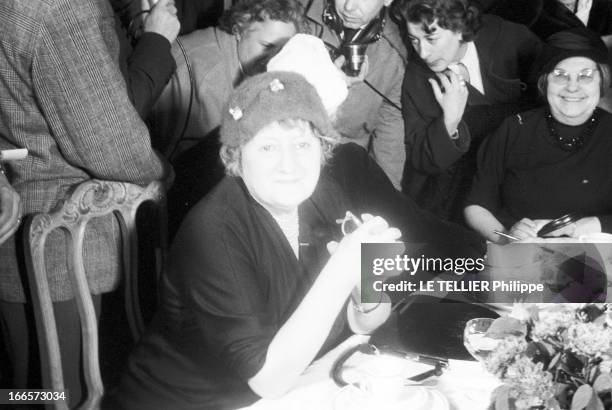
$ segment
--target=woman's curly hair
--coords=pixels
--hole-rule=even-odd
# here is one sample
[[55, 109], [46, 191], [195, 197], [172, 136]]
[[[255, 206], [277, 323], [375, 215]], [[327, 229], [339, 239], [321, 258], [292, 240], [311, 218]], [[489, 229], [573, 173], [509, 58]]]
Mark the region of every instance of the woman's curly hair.
[[437, 21], [437, 25], [441, 28], [461, 33], [463, 42], [471, 42], [482, 25], [481, 20], [480, 11], [467, 0], [397, 0], [392, 7], [392, 12], [396, 20], [398, 19], [406, 23], [421, 23], [424, 31], [429, 34], [431, 24]]
[[305, 10], [298, 0], [238, 0], [230, 9], [223, 14], [219, 21], [219, 28], [228, 33], [233, 34], [242, 34], [253, 22], [261, 22], [267, 19], [289, 23], [293, 23], [298, 33], [308, 32], [308, 24], [305, 15]]
[[[289, 129], [290, 128], [308, 127], [315, 137], [320, 139], [322, 150], [321, 166], [325, 165], [332, 156], [334, 148], [339, 142], [335, 139], [322, 135], [316, 127], [310, 122], [300, 119], [284, 119], [277, 122], [283, 127]], [[231, 147], [223, 144], [220, 149], [220, 157], [225, 169], [227, 175], [232, 176], [241, 176], [241, 154], [244, 143], [240, 146], [236, 147]]]

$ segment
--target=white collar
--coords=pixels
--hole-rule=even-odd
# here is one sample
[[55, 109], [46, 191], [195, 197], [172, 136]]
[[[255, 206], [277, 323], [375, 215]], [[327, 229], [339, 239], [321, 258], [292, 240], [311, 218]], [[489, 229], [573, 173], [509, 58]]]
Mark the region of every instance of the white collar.
[[461, 63], [467, 68], [470, 78], [470, 84], [484, 95], [484, 90], [481, 71], [479, 58], [475, 44], [473, 41], [465, 43], [467, 47], [465, 53], [463, 57], [458, 61]]

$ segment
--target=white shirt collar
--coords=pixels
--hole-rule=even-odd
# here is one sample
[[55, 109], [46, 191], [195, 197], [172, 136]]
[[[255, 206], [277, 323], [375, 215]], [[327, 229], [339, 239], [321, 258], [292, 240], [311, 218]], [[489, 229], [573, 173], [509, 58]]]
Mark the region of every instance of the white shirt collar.
[[478, 55], [476, 47], [474, 42], [467, 42], [467, 48], [465, 54], [462, 59], [458, 60], [467, 68], [470, 78], [470, 84], [484, 95], [484, 90], [482, 76], [480, 68], [480, 64]]

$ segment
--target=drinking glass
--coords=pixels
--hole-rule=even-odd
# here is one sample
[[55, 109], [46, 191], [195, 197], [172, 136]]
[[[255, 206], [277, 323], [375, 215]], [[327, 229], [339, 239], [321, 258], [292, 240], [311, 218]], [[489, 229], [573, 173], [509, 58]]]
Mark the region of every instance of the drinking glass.
[[497, 346], [499, 342], [499, 340], [487, 337], [486, 333], [494, 320], [493, 318], [476, 318], [468, 321], [465, 327], [463, 337], [464, 344], [468, 352], [477, 360], [481, 362], [484, 361]]

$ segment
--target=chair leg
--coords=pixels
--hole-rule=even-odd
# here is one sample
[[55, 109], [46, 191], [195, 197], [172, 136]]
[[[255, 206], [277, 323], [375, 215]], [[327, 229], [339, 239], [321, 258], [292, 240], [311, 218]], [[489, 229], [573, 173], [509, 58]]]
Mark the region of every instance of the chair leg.
[[134, 341], [138, 341], [144, 330], [144, 322], [141, 315], [138, 281], [138, 238], [135, 223], [135, 214], [129, 214], [121, 213], [120, 220], [121, 218], [123, 250], [124, 278], [125, 290], [125, 298], [126, 314], [131, 333]]
[[80, 408], [83, 409], [99, 409], [104, 390], [99, 364], [98, 327], [96, 318], [96, 314], [88, 284], [83, 261], [83, 240], [86, 224], [82, 224], [78, 226], [73, 242], [72, 265], [69, 270], [76, 300], [77, 307], [81, 321], [81, 330], [83, 345], [83, 352], [84, 374], [87, 387], [87, 399]]
[[[65, 391], [61, 358], [57, 329], [48, 283], [44, 259], [44, 253], [46, 238], [46, 234], [42, 234], [43, 228], [47, 223], [44, 217], [40, 216], [33, 217], [29, 216], [25, 223], [24, 248], [27, 255], [26, 260], [26, 267], [34, 311], [40, 355], [43, 388], [51, 389], [55, 391]], [[67, 410], [68, 406], [66, 401], [58, 401], [53, 404], [45, 405], [47, 409]]]

